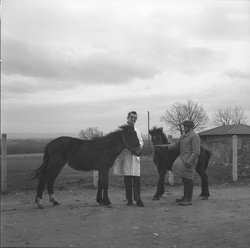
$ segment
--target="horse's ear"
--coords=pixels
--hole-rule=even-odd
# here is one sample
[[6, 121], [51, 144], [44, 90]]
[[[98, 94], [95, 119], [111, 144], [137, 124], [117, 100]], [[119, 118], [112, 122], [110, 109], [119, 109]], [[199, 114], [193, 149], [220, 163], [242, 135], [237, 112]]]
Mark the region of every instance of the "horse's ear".
[[161, 127], [158, 129], [162, 131], [160, 132], [163, 132], [163, 127]]
[[119, 129], [123, 129], [122, 130], [128, 126], [128, 124], [124, 124], [124, 125], [119, 126]]

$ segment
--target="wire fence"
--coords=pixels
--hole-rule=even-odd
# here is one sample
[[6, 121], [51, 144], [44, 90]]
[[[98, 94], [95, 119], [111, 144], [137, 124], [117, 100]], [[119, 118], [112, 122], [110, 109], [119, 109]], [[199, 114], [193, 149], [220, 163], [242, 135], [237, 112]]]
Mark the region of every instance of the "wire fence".
[[[7, 147], [7, 157], [6, 161], [7, 167], [7, 192], [13, 192], [29, 190], [35, 191], [37, 186], [37, 180], [28, 180], [33, 170], [38, 168], [42, 164], [44, 148], [51, 140], [61, 136], [67, 136], [79, 138], [79, 133], [21, 133], [8, 133], [6, 141]], [[71, 187], [94, 187], [94, 172], [90, 172], [76, 171], [66, 165], [56, 180], [55, 188], [62, 190]], [[156, 187], [158, 178], [158, 173], [155, 165], [153, 162], [153, 148], [151, 143], [148, 139], [148, 135], [143, 135], [144, 144], [141, 159], [141, 181], [142, 187]], [[228, 163], [217, 163], [213, 155], [208, 166], [208, 173], [210, 184], [223, 182], [232, 180], [232, 164]], [[239, 181], [250, 177], [250, 167], [248, 162], [246, 163], [242, 163], [238, 164], [238, 175]], [[109, 183], [110, 187], [124, 187], [123, 178], [112, 174], [113, 168], [110, 171]], [[174, 179], [175, 185], [181, 184], [181, 181], [175, 174]], [[200, 184], [200, 179], [196, 174], [195, 181], [196, 186]], [[4, 166], [1, 158], [1, 167]], [[167, 176], [166, 178], [166, 183], [169, 184]], [[3, 175], [1, 175], [2, 181], [3, 179]]]
[[[38, 168], [42, 164], [44, 149], [46, 145], [52, 140], [61, 136], [67, 136], [79, 138], [79, 133], [9, 133], [8, 132], [6, 141], [7, 149], [7, 192], [13, 192], [27, 190], [34, 190], [37, 186], [37, 180], [29, 180], [30, 176], [33, 170]], [[55, 188], [63, 189], [71, 185], [74, 186], [85, 185], [85, 187], [94, 187], [94, 175], [93, 171], [91, 172], [76, 171], [66, 165], [56, 180]], [[144, 145], [142, 152], [142, 155], [147, 158], [153, 154], [153, 149], [147, 137], [143, 135]], [[111, 168], [110, 179], [110, 185], [123, 185], [122, 181], [123, 179], [111, 174], [113, 173]], [[155, 167], [153, 163], [148, 166], [147, 175], [155, 174], [155, 180], [157, 180], [157, 175]]]

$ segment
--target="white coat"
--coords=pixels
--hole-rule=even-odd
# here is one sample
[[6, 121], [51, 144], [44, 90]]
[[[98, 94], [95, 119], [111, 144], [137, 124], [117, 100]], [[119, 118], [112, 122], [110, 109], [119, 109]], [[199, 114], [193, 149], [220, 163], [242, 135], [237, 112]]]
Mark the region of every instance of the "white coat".
[[[114, 168], [113, 173], [117, 175], [120, 175], [125, 176], [123, 175], [132, 176], [140, 176], [140, 157], [135, 156], [131, 154], [131, 153], [128, 149], [124, 149], [117, 158], [115, 162], [114, 163]], [[142, 148], [143, 144], [143, 142], [139, 129], [138, 130], [135, 126], [134, 128], [137, 134], [141, 148]]]

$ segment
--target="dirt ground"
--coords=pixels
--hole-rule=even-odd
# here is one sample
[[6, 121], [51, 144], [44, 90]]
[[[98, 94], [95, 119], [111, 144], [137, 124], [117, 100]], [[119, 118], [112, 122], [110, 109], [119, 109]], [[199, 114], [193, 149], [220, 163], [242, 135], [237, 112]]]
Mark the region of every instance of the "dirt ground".
[[231, 247], [244, 248], [250, 247], [250, 184], [238, 185], [231, 185], [226, 184], [219, 186], [210, 187], [211, 196], [207, 202], [199, 199], [200, 187], [196, 186], [194, 190], [193, 205], [185, 207], [178, 205], [174, 200], [182, 194], [183, 186], [171, 186], [160, 201], [151, 201], [152, 197], [155, 192], [155, 188], [142, 188], [142, 199], [146, 207], [142, 208], [135, 205], [131, 207], [126, 205], [123, 188], [110, 189], [109, 194], [113, 207], [106, 207], [98, 205], [95, 201], [96, 189], [81, 189], [73, 188], [57, 192], [56, 196], [63, 203], [59, 206], [52, 206], [48, 201], [48, 196], [45, 192], [44, 199], [45, 209], [38, 209], [34, 202], [35, 192], [30, 192], [2, 195], [1, 208], [1, 247], [86, 247], [90, 248], [109, 247], [167, 247], [178, 248], [185, 247], [200, 248], [204, 247], [211, 248]]

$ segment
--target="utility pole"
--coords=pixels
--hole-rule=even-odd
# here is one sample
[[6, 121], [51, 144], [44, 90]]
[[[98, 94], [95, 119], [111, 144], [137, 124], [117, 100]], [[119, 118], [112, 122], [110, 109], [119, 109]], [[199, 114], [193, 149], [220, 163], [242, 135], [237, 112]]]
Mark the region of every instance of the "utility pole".
[[148, 110], [147, 114], [148, 112], [148, 156], [149, 156], [151, 151], [150, 150], [150, 136], [149, 132], [150, 128], [150, 113]]

